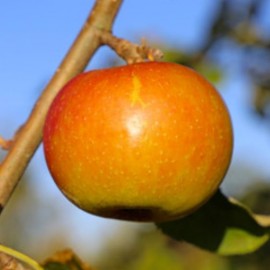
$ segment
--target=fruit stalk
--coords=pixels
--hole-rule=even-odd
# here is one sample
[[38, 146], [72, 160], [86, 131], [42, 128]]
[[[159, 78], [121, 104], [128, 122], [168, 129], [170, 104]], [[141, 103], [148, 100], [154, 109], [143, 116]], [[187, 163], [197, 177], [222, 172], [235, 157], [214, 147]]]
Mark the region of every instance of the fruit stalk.
[[102, 29], [105, 31], [111, 31], [112, 25], [123, 0], [97, 0], [80, 33], [49, 83], [36, 103], [28, 119], [14, 138], [12, 145], [3, 161], [0, 165], [0, 214], [6, 204], [19, 181], [33, 155], [38, 147], [42, 139], [42, 131], [46, 114], [51, 103], [58, 92], [66, 82], [79, 73], [82, 72], [95, 52], [102, 44], [100, 38], [96, 33], [96, 29]]
[[140, 45], [132, 43], [129, 41], [115, 36], [111, 33], [107, 31], [101, 30], [97, 30], [97, 32], [100, 36], [101, 41], [102, 43], [107, 45], [113, 49], [121, 58], [125, 60], [127, 64], [137, 63], [140, 62], [144, 62], [146, 59], [152, 61], [156, 61], [160, 60], [163, 56], [163, 54], [161, 50], [147, 46], [146, 40], [142, 40], [142, 44]]

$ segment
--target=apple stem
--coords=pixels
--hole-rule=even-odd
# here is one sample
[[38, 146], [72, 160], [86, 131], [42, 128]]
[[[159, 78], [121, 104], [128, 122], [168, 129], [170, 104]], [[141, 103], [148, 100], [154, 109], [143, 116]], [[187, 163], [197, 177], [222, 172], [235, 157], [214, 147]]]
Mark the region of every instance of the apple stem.
[[142, 40], [141, 45], [135, 44], [129, 41], [115, 36], [109, 31], [97, 29], [97, 34], [99, 35], [101, 43], [108, 46], [112, 49], [122, 58], [129, 64], [141, 62], [144, 62], [145, 60], [154, 61], [160, 60], [163, 56], [163, 54], [161, 50], [154, 48], [148, 46], [146, 40]]
[[73, 77], [83, 71], [96, 51], [102, 44], [98, 35], [96, 35], [96, 28], [106, 31], [111, 31], [113, 23], [123, 0], [96, 0], [91, 12], [83, 26], [81, 31], [76, 39], [49, 83], [42, 93], [35, 105], [29, 117], [18, 133], [14, 137], [11, 144], [1, 137], [0, 148], [4, 148], [9, 150], [7, 154], [0, 164], [0, 213], [1, 213], [22, 176], [27, 166], [39, 145], [42, 139], [43, 127], [48, 109], [54, 98], [62, 87]]

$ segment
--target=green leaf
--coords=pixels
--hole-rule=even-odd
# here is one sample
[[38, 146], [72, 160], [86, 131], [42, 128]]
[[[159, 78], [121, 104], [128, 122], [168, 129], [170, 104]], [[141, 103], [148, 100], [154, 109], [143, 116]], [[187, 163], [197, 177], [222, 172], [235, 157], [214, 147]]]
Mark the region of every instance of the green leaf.
[[174, 49], [164, 49], [163, 52], [164, 50], [164, 55], [163, 60], [167, 62], [183, 62], [188, 56], [188, 55], [183, 53], [182, 51]]
[[261, 247], [269, 239], [268, 228], [259, 225], [250, 212], [244, 207], [239, 204], [227, 199], [219, 190], [209, 201], [196, 212], [184, 218], [178, 220], [156, 224], [160, 228], [162, 232], [179, 241], [183, 240], [204, 249], [223, 255], [229, 255], [246, 254], [254, 251]]
[[221, 82], [224, 76], [223, 77], [223, 73], [220, 68], [216, 65], [206, 60], [202, 62], [195, 66], [195, 69], [204, 76], [210, 81], [214, 84], [217, 84]]

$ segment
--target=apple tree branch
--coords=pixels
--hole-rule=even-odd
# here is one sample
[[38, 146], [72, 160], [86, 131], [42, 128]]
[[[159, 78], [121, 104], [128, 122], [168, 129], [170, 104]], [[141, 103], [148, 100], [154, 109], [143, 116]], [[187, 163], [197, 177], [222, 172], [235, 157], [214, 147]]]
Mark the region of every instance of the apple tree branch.
[[102, 29], [105, 31], [111, 31], [112, 26], [118, 11], [123, 1], [124, 0], [96, 0], [93, 8], [90, 14], [76, 39], [49, 83], [42, 93], [35, 105], [29, 117], [10, 144], [1, 137], [1, 147], [9, 150], [3, 161], [0, 165], [0, 213], [6, 204], [24, 172], [29, 162], [39, 145], [42, 139], [42, 132], [45, 119], [47, 112], [52, 101], [58, 92], [68, 80], [84, 70], [89, 61], [96, 51], [102, 44], [98, 34], [96, 34], [96, 29]]

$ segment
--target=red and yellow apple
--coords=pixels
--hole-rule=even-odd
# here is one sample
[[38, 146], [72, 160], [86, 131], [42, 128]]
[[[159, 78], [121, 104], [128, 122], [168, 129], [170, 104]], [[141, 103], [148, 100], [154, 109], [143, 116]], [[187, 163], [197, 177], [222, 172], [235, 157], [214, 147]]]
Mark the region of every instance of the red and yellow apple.
[[227, 109], [220, 95], [210, 83], [195, 71], [181, 65], [163, 62], [147, 62], [82, 73], [67, 83], [56, 97], [49, 110], [44, 127], [44, 147], [47, 164], [55, 183], [69, 200], [82, 209], [90, 213], [105, 217], [139, 221], [166, 221], [182, 217], [193, 212], [206, 202], [217, 190], [228, 168], [231, 159], [233, 140], [231, 120]]

